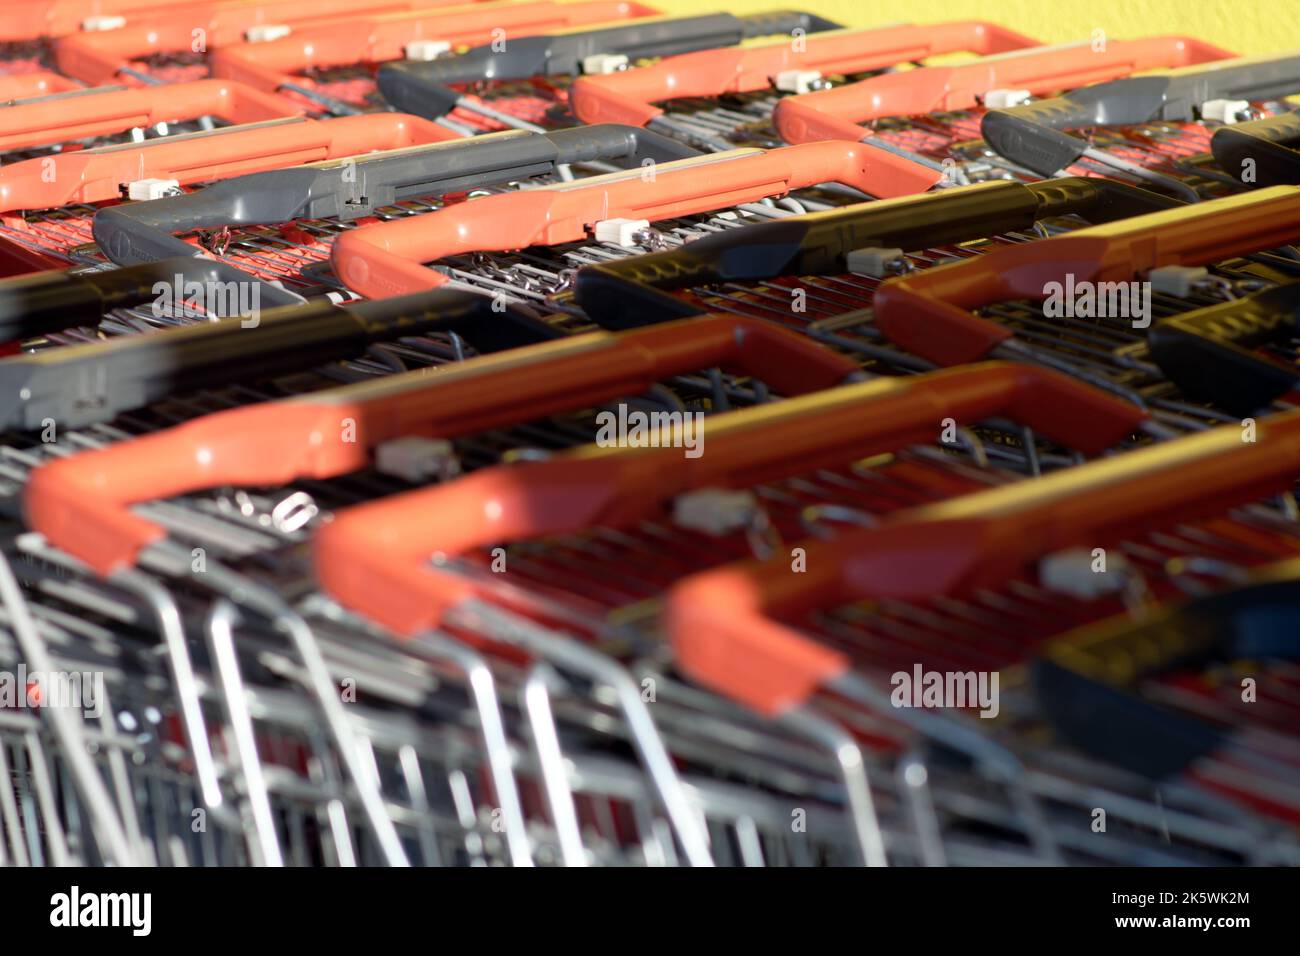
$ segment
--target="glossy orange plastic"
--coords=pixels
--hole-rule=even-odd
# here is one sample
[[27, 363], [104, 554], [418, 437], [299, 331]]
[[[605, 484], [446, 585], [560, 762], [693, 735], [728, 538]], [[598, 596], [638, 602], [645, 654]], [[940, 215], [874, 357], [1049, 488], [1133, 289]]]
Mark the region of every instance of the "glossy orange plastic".
[[0, 76], [0, 103], [78, 90], [82, 85], [64, 76], [46, 71]]
[[1006, 246], [988, 254], [891, 279], [878, 288], [873, 301], [876, 326], [894, 343], [939, 365], [951, 365], [980, 360], [1014, 334], [1008, 327], [973, 314], [976, 309], [1003, 301], [1023, 299], [1043, 300], [1052, 293], [1052, 283], [1131, 281], [1146, 270], [1169, 265], [1197, 266], [1290, 243], [1300, 236], [1300, 187], [1279, 186], [1090, 227], [1042, 241]]
[[1173, 523], [1194, 521], [1290, 488], [1300, 474], [1300, 411], [1260, 420], [1255, 443], [1243, 442], [1241, 428], [1231, 425], [1029, 480], [890, 515], [878, 526], [826, 540], [806, 541], [804, 571], [793, 573], [788, 556], [714, 569], [679, 583], [668, 594], [664, 618], [680, 667], [697, 681], [765, 714], [777, 714], [803, 702], [823, 684], [849, 669], [850, 659], [811, 640], [783, 621], [863, 600], [918, 600], [966, 596], [1030, 573], [1041, 558], [1063, 549], [1106, 547]]
[[25, 0], [0, 7], [0, 42], [19, 42], [63, 36], [81, 31], [87, 19], [96, 16], [123, 16], [130, 21], [142, 16], [159, 15], [164, 9], [170, 12], [180, 8], [191, 8], [211, 5], [206, 3], [190, 3], [185, 0]]
[[422, 265], [443, 257], [477, 251], [503, 251], [582, 240], [598, 222], [618, 218], [655, 221], [720, 209], [828, 182], [847, 184], [882, 199], [921, 192], [938, 182], [941, 173], [887, 152], [855, 143], [827, 142], [768, 150], [740, 149], [511, 193], [476, 198], [424, 215], [364, 226], [339, 236], [331, 250], [334, 270], [348, 288], [374, 299], [443, 286], [448, 277]]
[[78, 33], [62, 38], [54, 47], [56, 61], [60, 71], [94, 85], [114, 81], [121, 69], [138, 60], [160, 55], [211, 51], [223, 45], [244, 42], [247, 31], [255, 26], [312, 23], [326, 17], [355, 16], [371, 11], [393, 11], [438, 6], [438, 0], [252, 0], [248, 2], [209, 2], [153, 11], [146, 16], [134, 17], [121, 29]]
[[136, 127], [149, 127], [165, 122], [187, 121], [209, 116], [235, 124], [300, 115], [302, 110], [283, 98], [227, 80], [206, 80], [134, 89], [112, 89], [18, 103], [0, 110], [0, 152], [120, 133]]
[[784, 395], [837, 386], [858, 369], [856, 363], [796, 333], [762, 321], [718, 314], [622, 333], [598, 332], [470, 360], [433, 371], [422, 370], [293, 399], [224, 411], [101, 450], [86, 452], [37, 468], [26, 486], [25, 509], [29, 525], [55, 544], [103, 573], [132, 564], [141, 548], [166, 536], [162, 528], [128, 510], [132, 504], [224, 485], [279, 485], [298, 479], [331, 477], [364, 467], [375, 444], [409, 434], [453, 437], [573, 409], [623, 395], [640, 394], [668, 376], [716, 366], [763, 381]]
[[214, 181], [248, 173], [458, 138], [457, 134], [429, 120], [397, 113], [376, 113], [321, 120], [303, 117], [223, 128], [210, 132], [68, 152], [0, 166], [0, 213], [23, 209], [48, 209], [74, 203], [94, 203], [120, 198], [120, 185], [144, 178], [174, 179], [183, 184]]
[[600, 76], [579, 76], [570, 89], [570, 107], [583, 122], [643, 125], [664, 112], [653, 104], [676, 98], [711, 97], [768, 89], [778, 74], [792, 70], [814, 70], [827, 74], [857, 73], [959, 51], [989, 54], [1036, 46], [1040, 42], [991, 23], [972, 21], [921, 25], [903, 24], [880, 28], [836, 31], [806, 36], [800, 45], [786, 39], [770, 44], [699, 51], [666, 58], [655, 64]]
[[606, 527], [626, 527], [658, 518], [676, 495], [700, 488], [743, 488], [934, 440], [948, 417], [962, 423], [1006, 416], [1081, 450], [1096, 454], [1133, 432], [1146, 417], [1137, 407], [1052, 371], [1009, 364], [992, 363], [909, 378], [878, 379], [712, 417], [705, 423], [695, 457], [676, 447], [585, 446], [541, 462], [489, 468], [445, 484], [398, 495], [342, 511], [316, 536], [315, 563], [319, 583], [337, 601], [400, 634], [415, 634], [437, 625], [441, 614], [471, 594], [467, 580], [428, 567], [431, 555], [452, 557], [485, 545]]
[[1231, 52], [1189, 37], [1163, 36], [1126, 41], [1109, 40], [1100, 51], [1089, 41], [1063, 46], [1030, 48], [983, 58], [963, 64], [884, 74], [851, 84], [783, 99], [774, 110], [773, 120], [782, 137], [791, 144], [831, 139], [859, 140], [873, 133], [857, 124], [892, 116], [904, 116], [972, 108], [980, 104], [984, 95], [993, 90], [1021, 90], [1038, 95], [1128, 76], [1141, 71], [1198, 64], [1234, 57]]
[[310, 87], [312, 82], [297, 74], [312, 68], [327, 68], [362, 63], [380, 63], [404, 57], [406, 45], [419, 40], [440, 40], [456, 46], [488, 43], [505, 31], [508, 36], [523, 37], [562, 29], [658, 15], [654, 8], [629, 0], [580, 0], [564, 3], [547, 0], [532, 0], [528, 2], [449, 7], [431, 11], [379, 15], [303, 28], [290, 36], [269, 42], [234, 44], [217, 50], [210, 61], [213, 75], [233, 78], [267, 91], [279, 90], [287, 83]]

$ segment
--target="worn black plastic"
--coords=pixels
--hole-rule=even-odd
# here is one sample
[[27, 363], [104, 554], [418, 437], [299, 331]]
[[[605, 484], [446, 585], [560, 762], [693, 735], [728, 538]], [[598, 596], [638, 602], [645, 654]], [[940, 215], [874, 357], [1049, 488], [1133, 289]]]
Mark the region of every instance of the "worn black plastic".
[[1290, 283], [1160, 321], [1147, 334], [1151, 358], [1188, 399], [1213, 404], [1235, 415], [1249, 416], [1300, 385], [1300, 366], [1275, 360], [1254, 350], [1269, 343], [1283, 343], [1300, 335], [1300, 283]]
[[1287, 112], [1260, 119], [1222, 127], [1211, 138], [1211, 150], [1220, 168], [1249, 188], [1257, 188], [1266, 186], [1300, 184], [1300, 112]]
[[505, 305], [488, 296], [456, 290], [437, 290], [395, 298], [336, 306], [324, 300], [269, 310], [250, 320], [237, 318], [16, 356], [0, 361], [0, 428], [36, 429], [49, 419], [68, 429], [99, 423], [179, 391], [264, 379], [359, 355], [372, 343], [439, 332], [456, 332], [482, 354], [556, 338], [563, 335], [527, 308]]
[[1143, 679], [1176, 669], [1235, 660], [1294, 660], [1300, 656], [1300, 560], [1288, 560], [1254, 571], [1245, 584], [1132, 622], [1122, 622], [1103, 633], [1094, 630], [1087, 641], [1056, 641], [1031, 669], [1041, 712], [1060, 736], [1086, 752], [1153, 779], [1169, 777], [1226, 743], [1230, 734], [1203, 721], [1156, 706], [1138, 695], [1137, 684]]
[[[15, 341], [74, 327], [97, 325], [109, 310], [147, 304], [159, 297], [158, 284], [234, 282], [249, 279], [244, 273], [225, 262], [187, 256], [150, 261], [136, 266], [96, 272], [47, 271], [0, 281], [0, 341]], [[261, 303], [270, 307], [302, 303], [303, 297], [269, 285], [269, 294]]]
[[987, 112], [981, 122], [983, 138], [1000, 156], [1046, 176], [1069, 167], [1081, 157], [1089, 144], [1065, 131], [1089, 127], [1135, 125], [1155, 121], [1192, 121], [1203, 103], [1216, 99], [1261, 101], [1294, 92], [1300, 83], [1300, 55], [1224, 61], [1091, 85], [1057, 97]]

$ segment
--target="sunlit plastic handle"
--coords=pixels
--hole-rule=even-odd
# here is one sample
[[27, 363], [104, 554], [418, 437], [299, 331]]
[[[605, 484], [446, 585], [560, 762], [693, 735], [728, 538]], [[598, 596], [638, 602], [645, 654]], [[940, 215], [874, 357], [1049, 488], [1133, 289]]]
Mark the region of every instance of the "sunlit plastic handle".
[[766, 89], [780, 73], [792, 70], [811, 70], [827, 74], [857, 73], [960, 50], [991, 53], [1037, 45], [1036, 41], [988, 23], [964, 22], [919, 26], [908, 24], [865, 30], [847, 30], [805, 37], [800, 44], [787, 40], [768, 45], [703, 51], [667, 58], [654, 65], [601, 76], [584, 76], [576, 80], [570, 91], [570, 106], [584, 122], [617, 122], [642, 125], [664, 112], [653, 103], [685, 97], [711, 97]]
[[1110, 40], [1099, 50], [1089, 43], [1031, 49], [955, 65], [884, 74], [830, 90], [814, 92], [782, 100], [774, 112], [774, 122], [785, 141], [795, 143], [829, 139], [859, 139], [871, 133], [857, 124], [884, 118], [973, 108], [992, 90], [1020, 90], [1039, 95], [1127, 76], [1140, 71], [1216, 61], [1234, 56], [1228, 51], [1189, 37], [1167, 36], [1128, 41]]
[[453, 556], [487, 544], [579, 531], [600, 526], [625, 527], [654, 518], [673, 497], [691, 489], [749, 486], [933, 440], [948, 417], [964, 423], [1007, 416], [1093, 453], [1132, 433], [1145, 416], [1132, 406], [1053, 372], [1014, 365], [988, 364], [911, 378], [861, 383], [712, 418], [691, 440], [699, 442], [695, 457], [677, 447], [584, 447], [540, 463], [483, 470], [453, 482], [362, 505], [339, 514], [317, 538], [316, 565], [320, 582], [338, 601], [401, 634], [417, 633], [437, 624], [441, 613], [469, 595], [466, 580], [425, 567], [430, 555]]
[[[55, 544], [103, 572], [132, 563], [141, 548], [165, 535], [160, 527], [128, 510], [132, 504], [222, 485], [278, 485], [300, 478], [325, 478], [363, 467], [375, 444], [410, 433], [452, 437], [576, 408], [623, 395], [639, 394], [667, 376], [717, 366], [762, 380], [784, 395], [835, 386], [857, 370], [856, 364], [798, 334], [761, 321], [728, 316], [712, 316], [621, 334], [597, 333], [474, 359], [430, 373], [415, 372], [295, 399], [226, 411], [100, 450], [73, 456], [35, 469], [26, 487], [25, 507], [28, 523]], [[414, 297], [400, 308], [441, 308], [447, 292]]]
[[795, 572], [786, 554], [767, 562], [750, 562], [703, 573], [674, 586], [667, 600], [666, 623], [681, 667], [696, 680], [762, 712], [775, 714], [795, 706], [850, 667], [850, 658], [808, 639], [786, 622], [808, 613], [862, 600], [921, 600], [970, 594], [981, 588], [996, 588], [1025, 573], [1042, 557], [1062, 549], [1104, 547], [1172, 523], [1193, 521], [1286, 489], [1300, 476], [1300, 411], [1260, 421], [1255, 442], [1243, 442], [1241, 428], [1229, 426], [1027, 481], [896, 514], [877, 527], [848, 533], [829, 541], [805, 541], [801, 571]]
[[826, 182], [845, 183], [882, 198], [924, 191], [938, 181], [939, 173], [889, 153], [855, 143], [829, 142], [771, 150], [738, 150], [524, 191], [478, 198], [425, 215], [361, 227], [339, 236], [331, 251], [336, 273], [349, 288], [374, 299], [437, 287], [448, 282], [447, 277], [424, 266], [426, 262], [473, 251], [502, 251], [581, 240], [597, 222], [615, 218], [654, 221], [699, 213], [774, 196]]
[[1094, 282], [1129, 281], [1147, 270], [1168, 265], [1207, 265], [1229, 257], [1270, 249], [1300, 237], [1300, 189], [1281, 186], [1084, 229], [1044, 241], [1007, 246], [992, 253], [889, 280], [877, 290], [873, 303], [877, 327], [899, 346], [944, 366], [979, 360], [1014, 334], [1008, 327], [973, 314], [982, 307], [1013, 299], [1044, 299], [1071, 280]]

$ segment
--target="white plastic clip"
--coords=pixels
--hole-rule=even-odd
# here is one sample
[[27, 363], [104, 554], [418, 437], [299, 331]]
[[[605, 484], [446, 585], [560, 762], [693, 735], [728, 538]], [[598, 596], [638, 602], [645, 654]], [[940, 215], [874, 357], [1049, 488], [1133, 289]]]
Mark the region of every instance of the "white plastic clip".
[[715, 536], [720, 536], [750, 526], [760, 507], [754, 494], [750, 491], [715, 488], [704, 488], [682, 494], [675, 498], [673, 504], [673, 520], [679, 527]]
[[1229, 125], [1237, 123], [1240, 116], [1250, 109], [1250, 102], [1243, 100], [1214, 99], [1201, 104], [1200, 111], [1202, 120], [1215, 121]]
[[404, 48], [405, 59], [409, 61], [432, 61], [442, 54], [451, 51], [451, 44], [445, 41], [429, 40], [417, 40], [407, 43]]
[[414, 436], [409, 436], [380, 443], [375, 450], [375, 467], [379, 472], [398, 477], [413, 483], [422, 483], [431, 478], [448, 479], [460, 474], [460, 463], [456, 457], [452, 443], [448, 440]]
[[1207, 268], [1173, 265], [1151, 269], [1147, 274], [1147, 278], [1151, 285], [1152, 292], [1186, 298], [1195, 290], [1196, 284], [1206, 279], [1209, 274]]
[[249, 43], [268, 42], [273, 41], [290, 35], [292, 31], [290, 26], [285, 24], [258, 24], [248, 28], [245, 34], [245, 38]]
[[129, 182], [126, 187], [127, 198], [134, 201], [147, 201], [180, 194], [180, 185], [177, 179], [166, 179], [148, 178]]
[[606, 75], [626, 69], [630, 62], [628, 56], [621, 54], [607, 54], [602, 53], [585, 56], [580, 64], [582, 73], [590, 75]]
[[875, 278], [882, 278], [897, 273], [899, 265], [905, 261], [904, 251], [900, 248], [865, 247], [861, 249], [852, 250], [846, 257], [847, 272]]
[[812, 91], [815, 85], [822, 79], [822, 75], [819, 71], [811, 70], [787, 70], [778, 73], [774, 80], [774, 86], [778, 91], [801, 95]]
[[637, 244], [635, 237], [638, 232], [649, 228], [649, 221], [642, 219], [636, 220], [621, 218], [617, 218], [596, 222], [594, 229], [594, 234], [597, 241], [602, 242], [612, 243], [623, 248], [634, 248]]
[[1038, 569], [1040, 583], [1048, 590], [1084, 600], [1094, 599], [1103, 595], [1123, 590], [1127, 585], [1131, 575], [1131, 567], [1123, 555], [1117, 553], [1106, 556], [1110, 565], [1099, 571], [1096, 562], [1100, 559], [1092, 552], [1079, 547], [1048, 554], [1039, 563]]
[[983, 104], [986, 109], [994, 110], [1011, 108], [1025, 104], [1032, 98], [1029, 90], [996, 89], [987, 91], [983, 98]]
[[82, 21], [81, 27], [84, 32], [101, 32], [124, 28], [127, 21], [125, 16], [117, 15], [93, 15]]

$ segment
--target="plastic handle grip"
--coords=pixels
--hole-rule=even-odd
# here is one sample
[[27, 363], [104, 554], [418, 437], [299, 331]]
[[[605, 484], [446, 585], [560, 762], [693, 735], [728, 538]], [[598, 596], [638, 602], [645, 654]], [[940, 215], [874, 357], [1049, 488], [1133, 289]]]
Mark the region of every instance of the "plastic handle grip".
[[236, 3], [214, 2], [172, 5], [172, 9], [143, 13], [130, 19], [127, 25], [115, 30], [84, 32], [72, 31], [55, 44], [54, 51], [58, 68], [64, 73], [91, 84], [110, 82], [133, 61], [176, 52], [194, 52], [196, 40], [202, 39], [203, 49], [211, 50], [226, 44], [243, 42], [247, 29], [260, 24], [296, 24], [344, 14], [354, 17], [368, 10], [391, 10], [414, 5], [431, 6], [436, 0], [267, 0], [261, 3]]
[[[162, 292], [160, 285], [169, 290], [190, 283], [223, 283], [246, 280], [245, 274], [227, 262], [194, 256], [171, 258], [114, 270], [78, 274], [65, 270], [53, 270], [0, 281], [0, 339], [11, 341], [82, 325], [97, 325], [105, 313], [113, 309], [137, 306], [156, 300]], [[267, 300], [266, 305], [281, 305], [302, 301], [295, 295], [276, 288], [277, 297]]]
[[637, 128], [604, 124], [545, 133], [512, 132], [361, 156], [347, 164], [305, 166], [265, 171], [212, 184], [197, 192], [104, 208], [94, 215], [93, 232], [97, 244], [113, 262], [123, 265], [165, 257], [192, 254], [193, 247], [174, 233], [233, 226], [276, 223], [302, 218], [359, 218], [411, 196], [430, 196], [553, 171], [558, 164], [596, 159], [632, 166], [643, 157], [672, 160], [697, 153], [658, 134]]
[[1300, 473], [1300, 413], [1288, 413], [1260, 421], [1256, 443], [1242, 443], [1240, 427], [1228, 426], [1036, 479], [893, 515], [880, 526], [806, 544], [806, 571], [792, 574], [788, 559], [735, 565], [698, 575], [672, 588], [664, 614], [680, 666], [698, 681], [764, 713], [777, 713], [802, 701], [820, 685], [850, 667], [849, 658], [822, 647], [778, 620], [861, 600], [917, 600], [969, 594], [982, 587], [996, 587], [1030, 570], [1034, 561], [1063, 548], [1104, 546], [1174, 522], [1193, 521], [1286, 489]]
[[821, 275], [845, 272], [848, 252], [870, 246], [917, 250], [1031, 227], [1036, 220], [1075, 214], [1095, 224], [1181, 205], [1177, 200], [1124, 184], [1096, 178], [1068, 177], [1041, 183], [989, 182], [916, 196], [879, 201], [786, 218], [713, 235], [673, 249], [582, 267], [577, 276], [574, 293], [586, 312], [606, 328], [640, 326], [698, 312], [690, 302], [667, 295], [668, 290], [732, 281], [766, 280], [785, 275]]
[[1220, 168], [1247, 187], [1256, 188], [1272, 185], [1300, 184], [1300, 113], [1288, 112], [1239, 124], [1220, 127], [1211, 138], [1211, 150]]
[[668, 55], [738, 43], [745, 37], [744, 22], [731, 14], [709, 14], [691, 17], [650, 19], [590, 30], [533, 35], [499, 49], [495, 43], [470, 49], [459, 56], [423, 63], [391, 63], [379, 72], [378, 84], [386, 100], [395, 107], [434, 119], [453, 109], [462, 95], [452, 86], [477, 81], [521, 79], [578, 73], [585, 58], [595, 54], [621, 54], [633, 61], [657, 55]]
[[[310, 87], [311, 81], [296, 75], [309, 69], [348, 65], [358, 62], [382, 63], [404, 57], [406, 44], [423, 39], [436, 39], [458, 46], [490, 43], [501, 29], [514, 41], [560, 29], [657, 15], [658, 10], [627, 0], [581, 0], [564, 4], [553, 0], [532, 0], [518, 4], [475, 4], [372, 17], [354, 21], [338, 21], [295, 31], [293, 35], [269, 42], [231, 44], [215, 50], [210, 59], [213, 76], [229, 77], [267, 91], [274, 91], [291, 82]], [[403, 110], [421, 115], [420, 110]], [[514, 44], [507, 42], [507, 54]]]
[[[470, 251], [509, 250], [582, 239], [596, 222], [616, 217], [655, 220], [698, 213], [772, 196], [824, 182], [844, 183], [885, 198], [923, 191], [938, 181], [938, 173], [891, 154], [857, 144], [827, 142], [766, 151], [739, 151], [661, 165], [649, 172], [635, 171], [473, 200], [423, 216], [362, 227], [342, 235], [333, 245], [332, 258], [336, 273], [348, 287], [371, 299], [441, 286], [447, 279], [422, 263]], [[646, 175], [653, 175], [653, 188], [647, 188]]]
[[7, 7], [0, 11], [0, 42], [20, 42], [75, 33], [80, 30], [85, 19], [93, 14], [137, 16], [157, 15], [159, 8], [178, 6], [178, 0], [35, 0], [35, 1]]
[[73, 80], [59, 74], [46, 71], [39, 71], [31, 73], [14, 74], [0, 77], [0, 103], [78, 90], [82, 87]]
[[1167, 36], [1128, 41], [1109, 41], [1103, 51], [1086, 44], [1031, 49], [957, 65], [881, 75], [830, 90], [814, 92], [783, 100], [773, 114], [778, 130], [788, 142], [806, 142], [821, 138], [861, 138], [871, 133], [855, 124], [884, 118], [974, 108], [986, 92], [997, 89], [1023, 89], [1038, 95], [1105, 81], [1147, 70], [1228, 59], [1232, 53], [1187, 37]]
[[[575, 408], [621, 395], [642, 393], [663, 377], [717, 365], [755, 377], [788, 394], [834, 386], [856, 371], [857, 364], [799, 335], [764, 322], [727, 316], [712, 316], [625, 334], [596, 333], [471, 360], [429, 375], [419, 371], [284, 402], [263, 404], [220, 413], [101, 450], [80, 454], [35, 470], [27, 487], [25, 507], [29, 525], [103, 573], [133, 562], [140, 548], [164, 536], [161, 528], [127, 510], [131, 504], [226, 484], [279, 485], [300, 477], [331, 477], [363, 466], [374, 444], [407, 434], [455, 436]], [[367, 304], [363, 308], [445, 309], [446, 292]], [[342, 441], [342, 419], [355, 421], [356, 441]]]
[[299, 115], [302, 110], [286, 100], [227, 80], [200, 80], [192, 82], [133, 89], [119, 89], [68, 95], [17, 104], [0, 110], [0, 150], [8, 151], [117, 133], [136, 127], [148, 127], [164, 122], [184, 121], [210, 115], [235, 124]]
[[702, 51], [669, 58], [654, 65], [603, 76], [580, 77], [571, 87], [570, 102], [575, 114], [585, 122], [623, 122], [643, 125], [664, 111], [651, 104], [675, 98], [715, 96], [764, 90], [781, 71], [798, 69], [832, 73], [858, 73], [932, 55], [963, 50], [1013, 49], [1021, 43], [1032, 45], [1034, 41], [981, 23], [954, 24], [918, 27], [910, 24], [867, 30], [850, 30], [809, 38], [799, 47], [787, 41], [763, 46]]
[[1130, 126], [1154, 120], [1192, 121], [1203, 104], [1214, 99], [1260, 100], [1280, 96], [1294, 90], [1300, 55], [1293, 53], [1281, 56], [1246, 58], [1180, 67], [1157, 74], [1087, 86], [1057, 98], [987, 113], [982, 120], [982, 134], [990, 146], [1003, 157], [1047, 176], [1069, 166], [1083, 154], [1087, 144], [1064, 131], [1091, 126]]
[[1088, 147], [1087, 142], [1069, 134], [1066, 130], [1102, 125], [1131, 125], [1147, 121], [1160, 112], [1170, 87], [1168, 76], [1154, 75], [1110, 82], [1078, 90], [1064, 96], [1029, 103], [1011, 108], [990, 111], [981, 119], [981, 132], [988, 144], [1000, 155], [1043, 175], [1050, 175], [1075, 163]]
[[887, 281], [877, 290], [873, 303], [877, 326], [893, 343], [944, 366], [986, 358], [991, 350], [1014, 334], [1008, 328], [974, 315], [975, 309], [1010, 299], [1046, 299], [1055, 283], [1129, 281], [1135, 275], [1163, 265], [1201, 265], [1287, 243], [1300, 233], [1300, 194], [1295, 187], [1276, 187], [1088, 228], [1040, 242], [1005, 247], [992, 253]]
[[1164, 320], [1151, 329], [1147, 339], [1150, 357], [1189, 400], [1210, 402], [1234, 414], [1248, 417], [1300, 384], [1300, 372], [1294, 364], [1280, 362], [1252, 350], [1268, 342], [1283, 342], [1295, 336], [1300, 328], [1300, 283], [1292, 283]]
[[587, 446], [543, 462], [482, 470], [453, 482], [346, 510], [317, 538], [316, 565], [321, 582], [336, 599], [399, 633], [412, 634], [435, 625], [441, 612], [465, 596], [465, 582], [431, 570], [419, 571], [432, 553], [452, 556], [489, 543], [578, 531], [598, 526], [624, 527], [655, 517], [672, 497], [693, 488], [749, 486], [932, 440], [945, 417], [967, 422], [1006, 416], [1096, 453], [1132, 432], [1145, 416], [1131, 406], [1053, 372], [997, 363], [947, 371], [910, 379], [876, 380], [718, 416], [708, 422], [706, 453], [690, 458], [679, 447], [609, 448]]
[[457, 139], [458, 134], [421, 118], [394, 113], [375, 113], [327, 120], [301, 118], [228, 127], [208, 132], [172, 136], [142, 143], [75, 151], [0, 166], [0, 212], [54, 208], [73, 203], [94, 203], [119, 198], [122, 184], [144, 178], [175, 179], [182, 185], [215, 181], [294, 165]]

